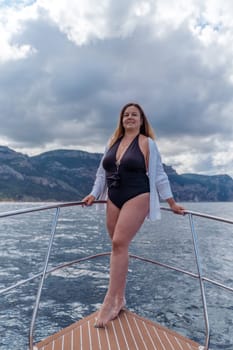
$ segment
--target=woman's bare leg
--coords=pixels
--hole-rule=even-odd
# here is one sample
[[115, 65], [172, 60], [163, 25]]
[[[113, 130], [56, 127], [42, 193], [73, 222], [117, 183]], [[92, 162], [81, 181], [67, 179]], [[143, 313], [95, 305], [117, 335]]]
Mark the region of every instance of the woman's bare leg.
[[126, 280], [128, 269], [128, 248], [130, 243], [144, 221], [149, 209], [149, 192], [138, 196], [126, 202], [120, 211], [115, 227], [112, 238], [112, 249], [110, 265], [110, 278], [108, 291], [105, 297], [104, 302], [99, 312], [96, 327], [104, 327], [108, 322], [116, 317], [124, 305], [124, 299]]
[[110, 239], [112, 240], [113, 238], [114, 233], [116, 224], [120, 213], [120, 209], [116, 206], [108, 199], [107, 204], [106, 222], [107, 230], [109, 234]]

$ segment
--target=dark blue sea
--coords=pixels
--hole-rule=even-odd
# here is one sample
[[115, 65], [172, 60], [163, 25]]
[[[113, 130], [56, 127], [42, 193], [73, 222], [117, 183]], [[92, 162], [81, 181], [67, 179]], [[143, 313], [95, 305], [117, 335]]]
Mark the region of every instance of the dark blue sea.
[[[198, 280], [188, 276], [132, 259], [129, 268], [126, 298], [129, 309], [177, 331], [203, 344], [205, 336], [205, 327]], [[35, 342], [95, 311], [100, 306], [105, 294], [108, 282], [109, 257], [101, 257], [95, 260], [89, 260], [52, 273], [46, 278], [34, 332]], [[44, 211], [6, 218], [0, 218], [0, 290], [42, 271], [55, 210]], [[81, 258], [87, 255], [110, 251], [111, 247], [105, 228], [105, 210], [97, 210], [94, 206], [90, 208], [74, 207], [61, 209], [59, 220], [49, 262], [49, 267]], [[188, 217], [175, 215], [169, 212], [163, 212], [160, 222], [151, 223], [147, 219], [130, 246], [131, 253], [197, 273]], [[198, 239], [203, 275], [233, 287], [233, 225], [200, 218], [194, 218]], [[0, 296], [0, 350], [23, 350], [28, 348], [28, 334], [39, 281], [37, 279], [6, 294]], [[215, 350], [226, 349], [233, 350], [233, 294], [221, 288], [205, 284], [211, 332], [210, 349]], [[182, 203], [187, 209], [227, 218], [233, 220], [233, 203]], [[13, 210], [40, 206], [44, 203], [0, 203], [0, 213]]]

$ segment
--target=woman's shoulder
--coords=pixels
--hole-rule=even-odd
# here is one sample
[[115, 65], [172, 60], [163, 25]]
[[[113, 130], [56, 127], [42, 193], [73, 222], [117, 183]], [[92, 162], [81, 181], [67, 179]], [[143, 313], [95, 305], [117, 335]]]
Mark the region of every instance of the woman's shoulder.
[[151, 151], [151, 149], [157, 150], [158, 148], [155, 140], [152, 138], [148, 136], [146, 136], [142, 134], [140, 134], [139, 141], [140, 145], [148, 147]]
[[148, 142], [148, 139], [150, 139], [146, 136], [142, 134], [139, 134], [139, 140], [142, 142], [146, 142], [144, 143]]
[[139, 137], [139, 143], [141, 147], [142, 148], [148, 150], [149, 148], [149, 138], [146, 136], [142, 134], [140, 134]]
[[149, 141], [150, 142], [154, 142], [155, 144], [155, 140], [149, 136], [143, 135], [145, 134], [141, 134], [139, 135], [140, 139], [144, 140], [148, 142]]
[[150, 143], [155, 143], [155, 140], [150, 137], [151, 136], [147, 136], [145, 135], [141, 134], [140, 133], [139, 138], [141, 142]]

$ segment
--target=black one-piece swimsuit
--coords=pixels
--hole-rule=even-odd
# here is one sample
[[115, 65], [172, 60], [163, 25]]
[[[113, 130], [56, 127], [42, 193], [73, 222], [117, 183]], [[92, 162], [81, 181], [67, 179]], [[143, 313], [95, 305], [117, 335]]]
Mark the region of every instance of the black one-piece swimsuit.
[[149, 183], [149, 179], [146, 172], [146, 168], [144, 156], [139, 146], [138, 141], [139, 135], [137, 135], [128, 147], [123, 156], [118, 167], [116, 164], [116, 153], [122, 138], [118, 139], [107, 152], [104, 158], [103, 162], [103, 166], [106, 172], [106, 176], [108, 188], [108, 196], [111, 201], [120, 209], [121, 209], [125, 202], [131, 199], [140, 194], [150, 192]]

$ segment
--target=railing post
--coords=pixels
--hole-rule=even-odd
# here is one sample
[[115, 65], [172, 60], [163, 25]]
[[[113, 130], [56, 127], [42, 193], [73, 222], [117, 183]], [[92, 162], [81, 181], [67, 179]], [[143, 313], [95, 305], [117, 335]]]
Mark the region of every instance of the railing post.
[[33, 312], [29, 333], [29, 350], [33, 350], [33, 335], [35, 323], [36, 318], [38, 310], [43, 286], [47, 270], [50, 255], [53, 242], [56, 230], [57, 224], [58, 219], [60, 211], [60, 207], [57, 207], [56, 210], [52, 226], [50, 235], [50, 239], [47, 253], [44, 264], [44, 266], [40, 282], [38, 289], [37, 295], [34, 307]]
[[191, 213], [188, 214], [189, 218], [190, 225], [192, 236], [194, 249], [198, 275], [199, 279], [201, 294], [203, 306], [205, 323], [206, 331], [205, 346], [205, 350], [208, 350], [209, 348], [210, 329], [209, 324], [208, 313], [204, 286], [200, 260], [198, 248], [198, 240], [194, 225], [193, 218]]

